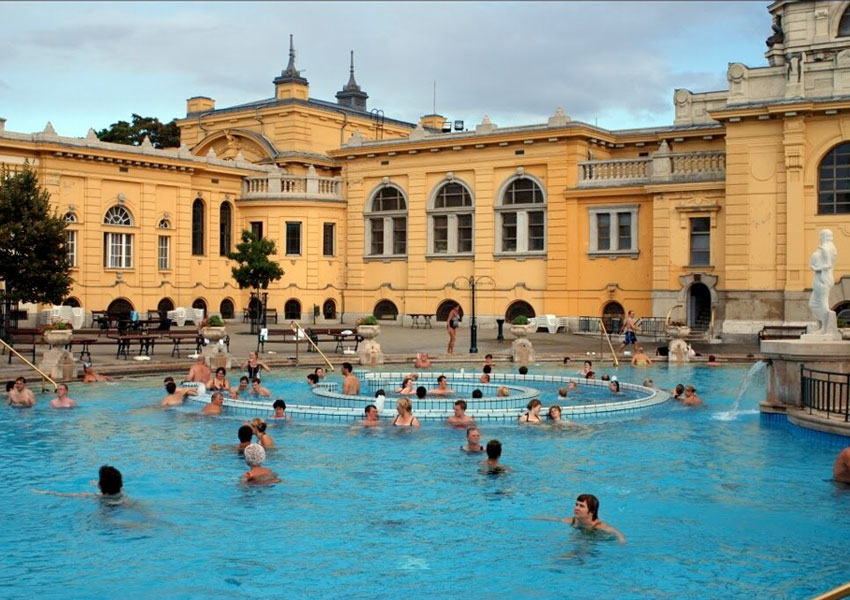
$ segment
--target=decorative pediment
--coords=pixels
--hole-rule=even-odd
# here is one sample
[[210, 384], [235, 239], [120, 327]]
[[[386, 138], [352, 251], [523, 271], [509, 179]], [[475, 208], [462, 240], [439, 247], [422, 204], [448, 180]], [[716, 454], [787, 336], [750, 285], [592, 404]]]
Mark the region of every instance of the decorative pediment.
[[205, 138], [192, 149], [192, 154], [198, 156], [207, 156], [212, 150], [217, 158], [228, 160], [237, 160], [242, 159], [252, 163], [258, 163], [266, 159], [275, 159], [277, 151], [269, 140], [259, 133], [238, 129], [226, 129], [211, 134]]

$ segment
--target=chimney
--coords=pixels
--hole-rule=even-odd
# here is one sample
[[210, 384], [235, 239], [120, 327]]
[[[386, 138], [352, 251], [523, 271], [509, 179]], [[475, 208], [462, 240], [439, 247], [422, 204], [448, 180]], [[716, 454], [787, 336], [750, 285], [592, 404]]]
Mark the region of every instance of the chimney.
[[197, 113], [211, 111], [215, 109], [215, 102], [212, 98], [201, 96], [198, 96], [187, 99], [187, 115]]

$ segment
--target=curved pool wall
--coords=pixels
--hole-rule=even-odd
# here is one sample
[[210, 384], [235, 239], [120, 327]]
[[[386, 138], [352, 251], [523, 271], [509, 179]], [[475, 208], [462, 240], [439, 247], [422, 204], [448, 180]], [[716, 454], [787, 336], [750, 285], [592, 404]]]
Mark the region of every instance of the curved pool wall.
[[[562, 419], [603, 418], [646, 410], [669, 401], [668, 392], [619, 381], [622, 395], [613, 400], [596, 401], [596, 397], [580, 404], [573, 404], [574, 399], [559, 399], [554, 391], [542, 391], [540, 387], [552, 387], [576, 382], [580, 394], [585, 390], [604, 397], [610, 382], [566, 376], [546, 375], [493, 374], [489, 384], [481, 384], [477, 373], [447, 372], [422, 374], [415, 383], [430, 389], [437, 387], [437, 376], [445, 374], [454, 393], [446, 396], [429, 396], [421, 400], [411, 395], [415, 416], [422, 421], [443, 421], [453, 414], [453, 403], [461, 398], [467, 402], [467, 414], [479, 422], [514, 421], [525, 411], [529, 401], [536, 398], [542, 401], [544, 415], [549, 405], [557, 404], [562, 408]], [[366, 405], [376, 404], [375, 392], [383, 388], [388, 394], [379, 412], [381, 418], [390, 419], [396, 415], [395, 401], [400, 396], [393, 391], [407, 374], [406, 372], [367, 372], [356, 369], [355, 374], [361, 380], [361, 395], [354, 396], [341, 393], [339, 382], [323, 382], [311, 388], [310, 403], [287, 403], [286, 413], [297, 420], [355, 421], [362, 419]], [[272, 411], [273, 397], [261, 400], [225, 399], [223, 407], [226, 414], [250, 417], [268, 417]], [[209, 394], [188, 397], [198, 403], [209, 403]], [[502, 398], [496, 395], [500, 387], [507, 387], [511, 395]], [[472, 392], [478, 388], [485, 394], [483, 398], [472, 398]]]

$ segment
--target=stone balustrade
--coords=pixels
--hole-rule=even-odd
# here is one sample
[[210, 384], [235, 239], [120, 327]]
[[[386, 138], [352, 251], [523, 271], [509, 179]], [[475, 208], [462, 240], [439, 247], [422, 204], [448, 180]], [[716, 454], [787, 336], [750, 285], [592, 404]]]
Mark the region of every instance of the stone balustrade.
[[318, 200], [343, 200], [342, 191], [342, 180], [338, 177], [321, 177], [309, 174], [305, 176], [272, 173], [267, 175], [243, 178], [242, 200]]
[[683, 153], [671, 153], [663, 147], [649, 157], [626, 159], [592, 160], [579, 163], [579, 188], [588, 188], [609, 187], [658, 183], [678, 183], [698, 181], [710, 181], [723, 180], [725, 176], [725, 151], [703, 151]]

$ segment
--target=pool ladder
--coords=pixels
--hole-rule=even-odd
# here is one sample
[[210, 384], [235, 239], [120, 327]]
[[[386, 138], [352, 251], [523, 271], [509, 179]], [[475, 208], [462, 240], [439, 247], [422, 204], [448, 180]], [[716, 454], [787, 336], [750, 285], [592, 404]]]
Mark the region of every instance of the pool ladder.
[[613, 363], [615, 367], [619, 366], [619, 362], [618, 358], [614, 349], [609, 335], [602, 319], [598, 318], [599, 325], [604, 338], [606, 339], [609, 348], [612, 354], [613, 359]]
[[44, 384], [45, 380], [49, 381], [53, 385], [55, 390], [58, 384], [52, 378], [42, 371], [23, 356], [4, 340], [0, 339], [0, 343], [14, 355], [19, 358], [27, 365], [41, 376], [42, 380], [42, 392], [45, 392]]
[[[319, 348], [310, 336], [297, 321], [292, 320], [289, 327], [296, 333], [296, 338], [300, 335], [316, 350], [325, 362], [330, 370], [334, 372], [334, 368], [332, 364], [326, 356]], [[296, 351], [296, 366], [299, 362], [298, 349], [299, 345], [295, 343]]]

